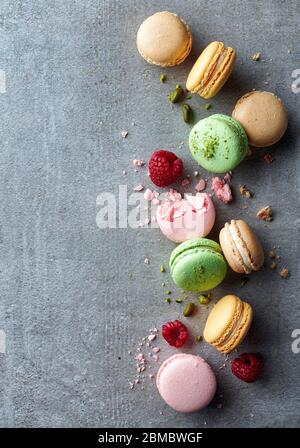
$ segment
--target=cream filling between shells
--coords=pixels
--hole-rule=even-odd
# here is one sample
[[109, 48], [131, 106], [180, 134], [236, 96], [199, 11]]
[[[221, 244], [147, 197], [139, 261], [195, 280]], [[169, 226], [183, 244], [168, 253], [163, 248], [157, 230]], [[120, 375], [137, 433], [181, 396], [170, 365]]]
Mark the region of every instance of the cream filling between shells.
[[230, 224], [227, 228], [232, 239], [242, 259], [244, 264], [250, 271], [254, 268], [250, 258], [248, 249], [245, 246], [245, 244], [238, 234], [238, 233], [235, 226], [236, 225]]

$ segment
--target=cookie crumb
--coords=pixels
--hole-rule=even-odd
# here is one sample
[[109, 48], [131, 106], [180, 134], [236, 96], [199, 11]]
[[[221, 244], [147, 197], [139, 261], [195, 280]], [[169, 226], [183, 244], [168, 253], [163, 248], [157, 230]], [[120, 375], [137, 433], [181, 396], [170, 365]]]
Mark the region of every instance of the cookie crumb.
[[150, 264], [150, 262], [149, 258], [146, 257], [144, 260], [144, 263], [148, 265]]
[[271, 164], [274, 160], [274, 159], [271, 153], [266, 153], [265, 155], [264, 153], [263, 159], [267, 164]]
[[277, 257], [276, 251], [277, 250], [273, 249], [269, 252], [269, 258], [274, 259]]
[[232, 201], [232, 193], [228, 181], [225, 177], [222, 179], [219, 177], [213, 177], [212, 180], [211, 188], [215, 193], [218, 199], [227, 204], [228, 203]]
[[142, 184], [140, 184], [136, 185], [133, 189], [133, 191], [138, 192], [139, 192], [143, 191], [144, 187]]
[[275, 270], [277, 267], [277, 263], [274, 261], [273, 260], [270, 264], [270, 268], [271, 270]]
[[273, 220], [273, 211], [271, 207], [269, 206], [265, 206], [267, 207], [264, 207], [257, 212], [256, 216], [261, 219], [265, 221], [269, 222]]
[[143, 160], [139, 159], [134, 159], [133, 161], [133, 165], [136, 167], [141, 167], [145, 165], [145, 162]]
[[181, 183], [182, 187], [186, 187], [190, 184], [190, 180], [187, 178], [185, 178]]
[[196, 186], [195, 185], [195, 190], [198, 192], [200, 192], [204, 190], [205, 190], [206, 186], [206, 181], [204, 179], [200, 179], [200, 180]]
[[121, 134], [122, 138], [124, 138], [125, 139], [128, 135], [128, 131], [126, 130], [124, 131], [122, 131]]
[[261, 58], [261, 52], [257, 52], [252, 55], [252, 60], [255, 62], [259, 61]]
[[290, 275], [289, 270], [287, 268], [283, 268], [279, 273], [280, 276], [285, 279], [289, 277]]
[[254, 193], [247, 188], [246, 185], [240, 185], [239, 189], [241, 194], [245, 197], [249, 199], [249, 198], [253, 198], [254, 194]]

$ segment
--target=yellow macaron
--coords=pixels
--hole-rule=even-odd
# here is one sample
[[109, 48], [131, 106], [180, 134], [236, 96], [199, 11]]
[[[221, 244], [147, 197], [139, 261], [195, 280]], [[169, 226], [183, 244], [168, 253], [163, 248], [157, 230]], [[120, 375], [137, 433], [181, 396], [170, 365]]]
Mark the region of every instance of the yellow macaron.
[[229, 353], [235, 349], [244, 339], [250, 327], [253, 316], [252, 306], [248, 303], [243, 301], [238, 297], [234, 295], [227, 295], [218, 301], [209, 315], [204, 330], [204, 339], [210, 344], [216, 347], [221, 353]]
[[186, 83], [187, 90], [193, 93], [197, 93], [202, 97], [207, 99], [211, 98], [217, 94], [223, 86], [231, 74], [236, 58], [236, 53], [235, 49], [225, 46], [223, 42], [214, 41], [208, 45], [201, 54], [193, 66]]
[[184, 61], [191, 51], [192, 45], [192, 35], [187, 24], [177, 15], [167, 11], [158, 12], [147, 18], [141, 25], [137, 33], [137, 47], [140, 54], [147, 62], [164, 67], [173, 66], [177, 65]]

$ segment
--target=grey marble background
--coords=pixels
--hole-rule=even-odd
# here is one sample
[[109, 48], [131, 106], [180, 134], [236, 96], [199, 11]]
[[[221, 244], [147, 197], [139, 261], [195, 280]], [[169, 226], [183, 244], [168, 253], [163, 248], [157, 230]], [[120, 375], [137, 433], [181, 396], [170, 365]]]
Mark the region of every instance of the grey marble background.
[[[300, 68], [299, 32], [300, 4], [299, 0], [285, 1], [187, 1], [2, 0], [0, 6], [0, 68], [6, 72], [6, 93], [0, 95], [0, 222], [1, 226], [0, 267], [0, 328], [6, 333], [6, 351], [0, 354], [0, 427], [22, 427], [203, 427], [300, 426], [299, 354], [293, 354], [291, 332], [300, 326], [298, 277], [299, 273], [299, 123], [300, 95], [292, 92], [292, 71]], [[165, 406], [150, 379], [130, 390], [129, 382], [135, 376], [135, 362], [129, 353], [150, 328], [181, 315], [182, 305], [167, 305], [161, 282], [165, 281], [175, 298], [177, 294], [168, 272], [161, 274], [158, 267], [167, 263], [173, 244], [162, 237], [158, 229], [120, 229], [100, 230], [96, 224], [96, 197], [104, 191], [117, 194], [119, 184], [127, 184], [129, 192], [138, 182], [150, 187], [146, 167], [136, 174], [131, 161], [136, 157], [147, 160], [155, 147], [172, 148], [183, 158], [187, 174], [197, 169], [187, 149], [189, 127], [183, 123], [180, 110], [170, 107], [166, 96], [177, 82], [183, 83], [194, 60], [207, 43], [217, 38], [237, 48], [238, 60], [234, 73], [220, 94], [212, 100], [211, 113], [230, 113], [236, 100], [252, 88], [274, 91], [283, 99], [289, 110], [290, 126], [283, 140], [271, 149], [275, 161], [270, 166], [263, 161], [259, 152], [236, 169], [233, 180], [236, 201], [229, 206], [216, 201], [218, 218], [212, 237], [217, 238], [218, 231], [226, 220], [242, 216], [255, 228], [267, 252], [276, 244], [284, 266], [291, 270], [291, 278], [283, 280], [268, 268], [252, 277], [245, 287], [241, 289], [239, 276], [230, 275], [214, 293], [214, 299], [232, 291], [252, 303], [255, 315], [253, 326], [242, 349], [262, 352], [266, 360], [263, 380], [251, 385], [239, 381], [231, 375], [229, 366], [219, 371], [223, 356], [204, 343], [185, 349], [204, 356], [218, 372], [218, 396], [207, 410], [191, 415], [177, 414]], [[135, 37], [139, 24], [153, 12], [166, 9], [177, 12], [190, 24], [194, 39], [193, 52], [182, 66], [166, 70], [146, 64], [137, 54]], [[264, 204], [274, 207], [274, 221], [266, 226], [254, 216]], [[188, 325], [201, 334], [208, 311], [202, 310]], [[162, 360], [174, 352], [158, 338], [157, 343], [162, 349], [159, 362], [150, 367], [155, 371]], [[198, 118], [208, 115], [199, 96], [191, 100]], [[237, 190], [242, 182], [256, 193], [252, 200], [243, 199]], [[259, 50], [264, 61], [254, 63], [250, 57]], [[168, 75], [168, 82], [163, 86], [158, 80], [162, 71]], [[120, 136], [123, 130], [130, 131], [126, 140]], [[144, 265], [144, 257], [149, 257], [150, 265]], [[201, 175], [211, 177], [200, 170]]]

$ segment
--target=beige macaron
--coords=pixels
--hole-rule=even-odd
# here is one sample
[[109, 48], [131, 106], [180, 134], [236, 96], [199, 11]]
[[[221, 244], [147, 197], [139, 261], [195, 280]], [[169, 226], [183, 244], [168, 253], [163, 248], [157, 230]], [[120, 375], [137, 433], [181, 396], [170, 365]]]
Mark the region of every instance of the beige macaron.
[[233, 270], [238, 273], [249, 274], [254, 271], [258, 271], [262, 266], [264, 262], [264, 253], [260, 242], [248, 224], [242, 220], [231, 220], [231, 223], [226, 223], [220, 232], [219, 238], [223, 253], [228, 263]]
[[270, 146], [278, 142], [286, 131], [288, 124], [288, 113], [282, 101], [273, 93], [264, 91], [252, 91], [239, 99], [232, 114], [233, 118], [237, 120], [243, 127], [247, 133], [250, 145], [257, 147], [265, 147]]
[[227, 295], [218, 301], [210, 313], [205, 326], [203, 335], [206, 342], [216, 347], [220, 352], [228, 354], [232, 351], [240, 344], [241, 344], [247, 334], [253, 319], [253, 313], [251, 305], [234, 295]]
[[164, 67], [177, 65], [184, 61], [191, 51], [192, 43], [192, 36], [188, 26], [178, 15], [167, 11], [158, 12], [146, 19], [141, 25], [137, 33], [137, 47], [140, 54], [147, 62]]

